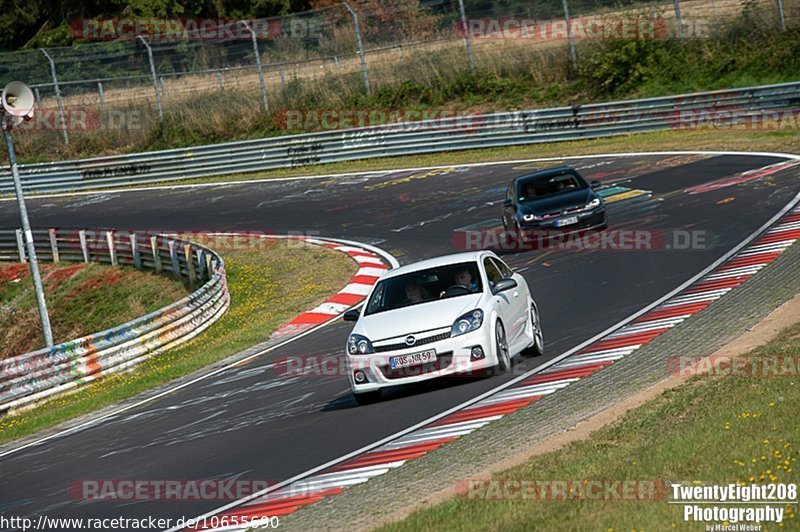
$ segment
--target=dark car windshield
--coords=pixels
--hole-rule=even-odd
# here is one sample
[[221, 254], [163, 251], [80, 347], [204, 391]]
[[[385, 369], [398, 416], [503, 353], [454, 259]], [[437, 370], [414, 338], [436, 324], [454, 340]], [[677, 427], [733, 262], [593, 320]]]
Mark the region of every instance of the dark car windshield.
[[582, 177], [573, 170], [565, 170], [561, 173], [545, 175], [546, 176], [534, 176], [520, 179], [518, 183], [518, 197], [520, 202], [533, 201], [546, 197], [564, 193], [571, 192], [588, 188], [588, 185]]
[[448, 265], [417, 271], [383, 280], [378, 282], [367, 305], [365, 315], [375, 314], [381, 312], [447, 298], [456, 297], [481, 292], [482, 286], [477, 262], [473, 261]]

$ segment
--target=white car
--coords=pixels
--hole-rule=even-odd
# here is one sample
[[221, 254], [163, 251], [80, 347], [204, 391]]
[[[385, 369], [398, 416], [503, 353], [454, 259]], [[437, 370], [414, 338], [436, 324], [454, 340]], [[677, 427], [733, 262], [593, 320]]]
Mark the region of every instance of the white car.
[[350, 385], [357, 401], [363, 404], [379, 400], [382, 388], [418, 382], [447, 375], [495, 367], [501, 371], [508, 370], [515, 355], [529, 349], [532, 354], [542, 354], [543, 340], [538, 310], [525, 280], [490, 250], [451, 255], [425, 260], [389, 271], [375, 284], [362, 307], [345, 313], [344, 320], [356, 322], [346, 344]]

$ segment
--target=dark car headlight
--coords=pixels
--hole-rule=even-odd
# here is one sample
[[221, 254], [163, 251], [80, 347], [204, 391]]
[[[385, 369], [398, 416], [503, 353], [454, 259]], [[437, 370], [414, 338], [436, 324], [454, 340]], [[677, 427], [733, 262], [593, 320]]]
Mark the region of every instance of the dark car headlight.
[[457, 318], [453, 324], [451, 334], [453, 337], [471, 332], [480, 328], [483, 320], [484, 314], [481, 309], [475, 309]]
[[355, 334], [351, 334], [348, 339], [347, 346], [347, 352], [351, 355], [357, 355], [370, 354], [374, 353], [374, 349], [369, 339], [361, 335]]
[[524, 214], [522, 217], [524, 221], [536, 221], [541, 220], [545, 217], [532, 214]]

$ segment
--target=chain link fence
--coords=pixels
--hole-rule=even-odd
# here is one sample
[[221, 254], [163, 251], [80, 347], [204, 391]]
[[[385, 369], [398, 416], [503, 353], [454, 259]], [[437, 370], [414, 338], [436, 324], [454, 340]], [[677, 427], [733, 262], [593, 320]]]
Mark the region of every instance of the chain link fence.
[[[309, 108], [320, 99], [342, 108], [352, 107], [356, 96], [410, 80], [453, 79], [476, 70], [502, 76], [513, 72], [553, 70], [570, 58], [573, 68], [581, 63], [581, 47], [588, 41], [612, 39], [646, 39], [711, 38], [723, 28], [737, 23], [745, 11], [750, 19], [779, 31], [800, 20], [800, 0], [692, 0], [651, 2], [596, 0], [465, 0], [463, 18], [456, 0], [342, 2], [323, 9], [256, 21], [181, 21], [183, 32], [152, 32], [155, 21], [94, 20], [72, 21], [70, 32], [88, 41], [71, 47], [0, 53], [0, 85], [18, 79], [30, 84], [36, 93], [37, 117], [27, 127], [36, 132], [18, 140], [23, 154], [34, 143], [54, 146], [51, 158], [59, 158], [58, 147], [76, 143], [87, 151], [101, 155], [122, 147], [158, 146], [158, 127], [166, 114], [189, 129], [199, 123], [222, 130], [230, 126], [227, 120], [256, 120], [258, 116], [270, 117], [276, 109]], [[226, 117], [225, 109], [239, 109]]]

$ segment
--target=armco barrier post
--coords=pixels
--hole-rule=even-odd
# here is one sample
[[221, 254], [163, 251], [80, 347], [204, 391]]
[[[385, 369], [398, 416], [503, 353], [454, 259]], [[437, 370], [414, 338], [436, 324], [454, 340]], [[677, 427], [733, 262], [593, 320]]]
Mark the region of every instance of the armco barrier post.
[[116, 266], [118, 265], [114, 237], [113, 231], [106, 231], [106, 238], [108, 246], [110, 259], [112, 265]]
[[151, 250], [153, 258], [154, 265], [154, 269], [156, 273], [161, 273], [163, 269], [160, 256], [159, 254], [157, 238], [155, 235], [150, 237]]
[[15, 232], [20, 262], [23, 263], [27, 262], [24, 243], [23, 238], [22, 230], [18, 229]]
[[206, 267], [205, 263], [204, 252], [202, 249], [198, 249], [196, 253], [197, 257], [198, 273], [198, 277], [202, 280], [206, 280]]
[[49, 231], [49, 236], [51, 248], [52, 258], [54, 263], [60, 262], [60, 258], [55, 229], [50, 228]]
[[86, 239], [86, 235], [85, 230], [79, 230], [79, 236], [80, 244], [84, 260], [84, 262], [89, 262], [89, 253]]
[[51, 75], [57, 100], [58, 111], [61, 123], [61, 129], [65, 144], [69, 145], [69, 139], [67, 129], [67, 124], [64, 113], [60, 90], [58, 82], [56, 70], [54, 62], [52, 58], [44, 48], [41, 50], [49, 62], [50, 65]]
[[133, 262], [136, 269], [142, 269], [141, 257], [139, 252], [137, 236], [135, 233], [129, 234]]
[[175, 242], [172, 240], [168, 240], [168, 248], [170, 256], [172, 269], [174, 276], [180, 278], [181, 274]]
[[191, 248], [191, 244], [184, 244], [184, 254], [187, 266], [187, 271], [190, 283], [190, 284], [194, 284], [196, 281], [195, 271], [193, 261], [193, 257]]

